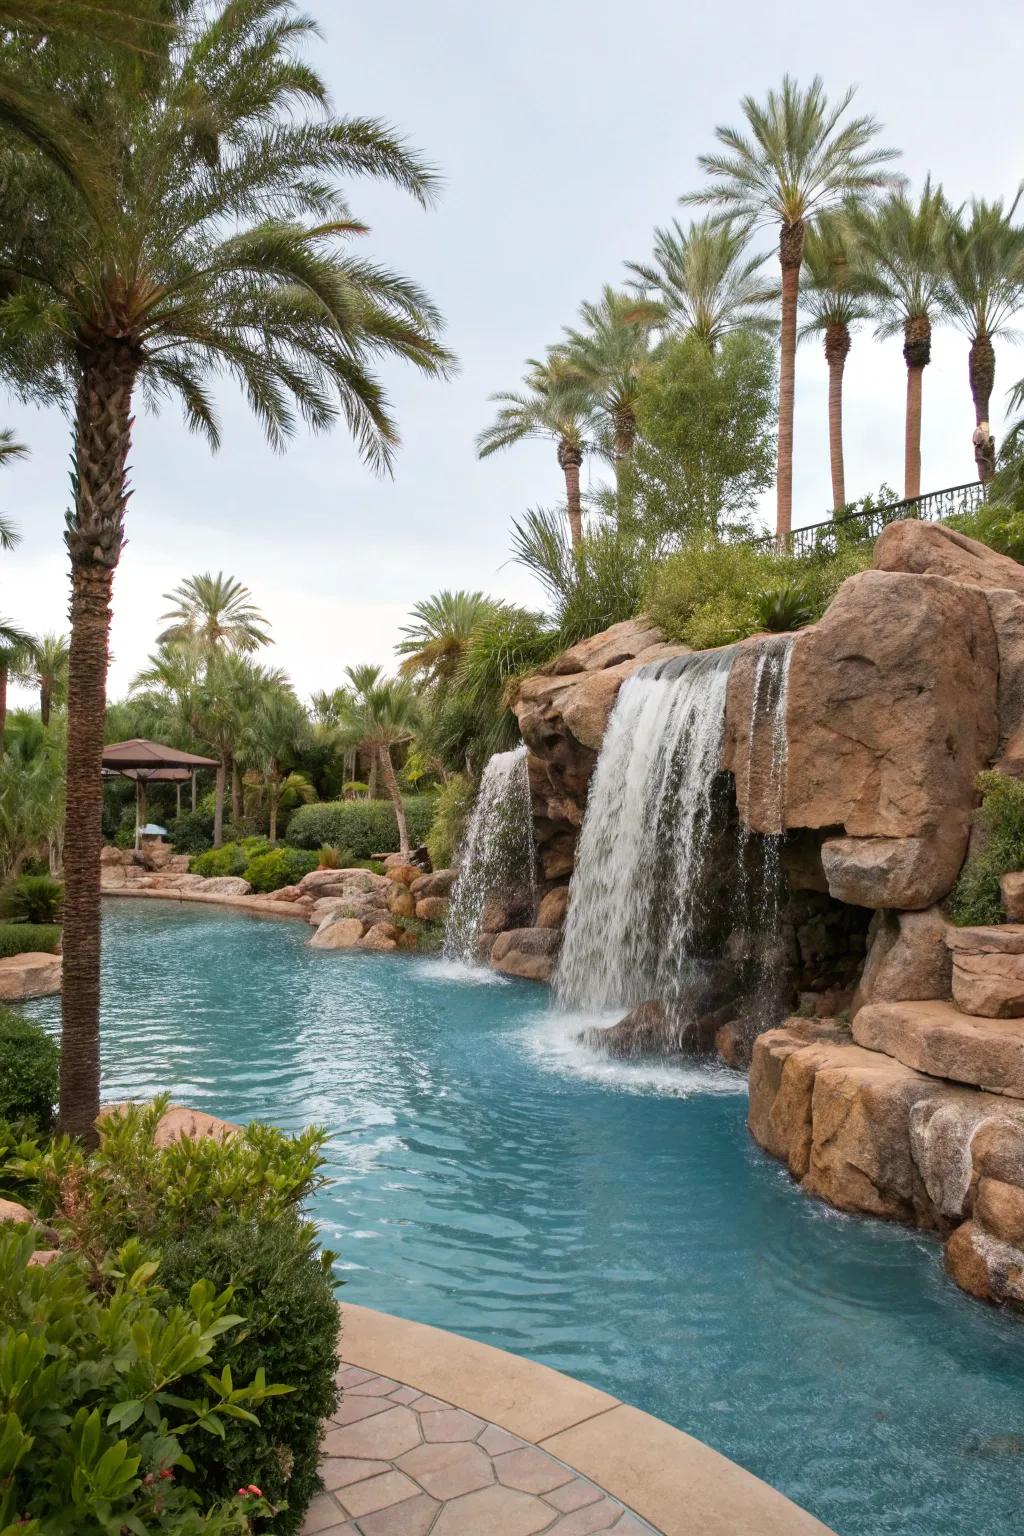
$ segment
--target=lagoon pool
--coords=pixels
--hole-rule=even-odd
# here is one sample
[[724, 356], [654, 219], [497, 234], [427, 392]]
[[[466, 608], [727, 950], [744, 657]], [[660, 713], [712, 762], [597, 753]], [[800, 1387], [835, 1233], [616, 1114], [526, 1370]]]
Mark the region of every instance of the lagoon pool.
[[[1024, 1326], [967, 1299], [943, 1276], [938, 1243], [891, 1226], [842, 1217], [806, 1199], [746, 1135], [744, 1080], [724, 1071], [607, 1063], [573, 1044], [574, 1024], [549, 1014], [546, 990], [413, 957], [319, 953], [306, 949], [307, 928], [171, 902], [106, 902], [103, 1033], [104, 1097], [119, 1099], [169, 1090], [175, 1099], [233, 1120], [262, 1119], [290, 1129], [315, 1120], [328, 1128], [330, 1184], [315, 1209], [348, 1299], [450, 1329], [545, 1362], [607, 1390], [707, 1441], [811, 1510], [843, 1536], [1008, 1536], [1018, 1529], [1024, 1450]], [[33, 1015], [57, 1021], [58, 1002], [32, 1004]]]

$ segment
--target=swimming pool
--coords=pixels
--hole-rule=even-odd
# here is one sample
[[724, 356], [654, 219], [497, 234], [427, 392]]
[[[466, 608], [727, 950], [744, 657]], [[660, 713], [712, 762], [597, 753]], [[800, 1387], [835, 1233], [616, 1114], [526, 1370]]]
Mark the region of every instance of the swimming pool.
[[[574, 1025], [550, 1015], [545, 990], [413, 957], [310, 952], [305, 927], [173, 903], [106, 903], [103, 1035], [105, 1098], [141, 1097], [166, 1088], [176, 1099], [236, 1121], [259, 1117], [290, 1129], [315, 1120], [328, 1127], [331, 1183], [315, 1209], [348, 1299], [455, 1330], [546, 1362], [652, 1412], [713, 1445], [806, 1506], [843, 1536], [1006, 1536], [1017, 1528], [1024, 1443], [1024, 1327], [966, 1298], [943, 1276], [938, 1243], [895, 1227], [843, 1217], [809, 1200], [748, 1140], [744, 1080], [724, 1071], [607, 1063], [572, 1044]], [[49, 1000], [30, 1011], [55, 1022], [60, 1004]]]

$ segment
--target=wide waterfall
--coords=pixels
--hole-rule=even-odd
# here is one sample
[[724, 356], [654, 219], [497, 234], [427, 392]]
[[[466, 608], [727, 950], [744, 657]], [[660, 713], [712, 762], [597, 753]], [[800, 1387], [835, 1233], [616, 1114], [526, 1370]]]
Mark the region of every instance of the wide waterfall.
[[556, 988], [561, 1005], [590, 1012], [630, 1007], [652, 999], [675, 1000], [697, 979], [701, 966], [694, 940], [705, 913], [703, 870], [713, 844], [728, 680], [735, 649], [694, 653], [642, 669], [624, 682], [609, 722], [592, 783], [578, 849]]
[[512, 751], [492, 755], [486, 766], [458, 859], [459, 871], [445, 923], [444, 954], [447, 959], [471, 961], [479, 958], [477, 950], [488, 899], [506, 901], [519, 895], [531, 911], [534, 904], [535, 868], [531, 801], [525, 744]]

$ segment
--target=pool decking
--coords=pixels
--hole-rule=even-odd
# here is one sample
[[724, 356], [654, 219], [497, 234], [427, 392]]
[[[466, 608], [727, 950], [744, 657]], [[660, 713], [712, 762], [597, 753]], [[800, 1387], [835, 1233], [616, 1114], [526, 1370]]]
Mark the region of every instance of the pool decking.
[[344, 1303], [339, 1375], [344, 1399], [323, 1440], [323, 1491], [307, 1513], [304, 1536], [603, 1536], [832, 1536], [823, 1524], [746, 1471], [689, 1436], [601, 1391], [533, 1362], [447, 1332]]

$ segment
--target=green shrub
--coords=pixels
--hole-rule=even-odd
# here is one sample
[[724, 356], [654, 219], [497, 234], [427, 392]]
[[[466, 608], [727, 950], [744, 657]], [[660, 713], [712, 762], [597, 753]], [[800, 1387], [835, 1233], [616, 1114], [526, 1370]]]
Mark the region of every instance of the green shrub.
[[1024, 508], [1003, 501], [991, 499], [982, 503], [974, 512], [951, 518], [947, 526], [987, 545], [996, 551], [1019, 562], [1024, 562]]
[[63, 884], [48, 874], [23, 874], [10, 882], [0, 892], [0, 917], [10, 922], [37, 924], [53, 924], [59, 921], [63, 898]]
[[45, 953], [56, 953], [61, 941], [62, 929], [55, 925], [40, 925], [28, 923], [0, 923], [0, 958], [7, 958], [15, 955], [34, 952]]
[[258, 854], [249, 861], [244, 870], [244, 878], [250, 882], [255, 892], [268, 893], [298, 882], [305, 875], [318, 868], [319, 856], [311, 852], [289, 847], [279, 847]]
[[754, 604], [758, 628], [775, 634], [795, 631], [813, 622], [814, 612], [810, 594], [804, 586], [791, 582], [785, 582], [765, 589], [756, 595]]
[[454, 864], [475, 799], [476, 787], [468, 774], [452, 774], [436, 795], [434, 821], [425, 839], [433, 869], [449, 868]]
[[185, 1303], [197, 1275], [210, 1279], [218, 1292], [232, 1286], [232, 1310], [245, 1316], [245, 1325], [220, 1352], [218, 1362], [229, 1364], [235, 1380], [248, 1381], [263, 1366], [269, 1379], [301, 1383], [301, 1390], [261, 1405], [258, 1424], [238, 1420], [226, 1425], [226, 1439], [189, 1444], [198, 1483], [210, 1497], [227, 1497], [239, 1487], [255, 1482], [273, 1505], [288, 1504], [268, 1528], [285, 1536], [299, 1529], [306, 1507], [319, 1488], [318, 1461], [323, 1422], [336, 1411], [338, 1396], [335, 1380], [339, 1319], [331, 1271], [331, 1256], [318, 1250], [309, 1230], [288, 1219], [271, 1224], [234, 1221], [214, 1230], [198, 1228], [164, 1250], [158, 1278], [174, 1300]]
[[[326, 844], [351, 850], [355, 860], [368, 859], [375, 853], [396, 851], [398, 847], [397, 825], [391, 803], [385, 800], [325, 802], [297, 808], [289, 823], [286, 839], [293, 847], [317, 851]], [[414, 846], [425, 839], [433, 819], [437, 796], [422, 795], [405, 798], [404, 803], [410, 839]]]
[[[78, 1267], [64, 1260], [45, 1266], [29, 1266], [35, 1239], [10, 1230], [0, 1233], [0, 1370], [3, 1380], [0, 1500], [0, 1531], [24, 1529], [27, 1536], [114, 1536], [120, 1532], [160, 1531], [169, 1536], [242, 1536], [251, 1530], [250, 1518], [271, 1512], [263, 1498], [237, 1493], [214, 1502], [190, 1488], [188, 1450], [207, 1438], [218, 1441], [228, 1425], [253, 1419], [252, 1410], [286, 1388], [267, 1387], [261, 1374], [243, 1386], [224, 1373], [224, 1336], [242, 1320], [228, 1311], [229, 1292], [218, 1296], [209, 1281], [194, 1284], [184, 1306], [172, 1306], [153, 1280], [157, 1267], [134, 1243], [125, 1247], [109, 1267], [109, 1291], [92, 1289]], [[197, 1395], [183, 1398], [179, 1387], [186, 1380]]]
[[0, 1009], [0, 1119], [16, 1122], [29, 1118], [43, 1133], [51, 1128], [58, 1091], [59, 1052], [56, 1042], [38, 1025], [6, 1009]]
[[190, 872], [209, 878], [232, 876], [243, 876], [250, 861], [259, 852], [269, 851], [269, 844], [264, 842], [259, 849], [249, 850], [244, 842], [225, 842], [220, 849], [211, 849], [192, 858], [190, 862]]
[[1024, 781], [990, 770], [979, 775], [976, 782], [983, 800], [975, 816], [981, 835], [981, 846], [968, 859], [949, 899], [948, 908], [952, 921], [961, 927], [1005, 922], [1006, 912], [1002, 905], [999, 880], [1002, 875], [1024, 868]]
[[200, 854], [212, 848], [214, 821], [213, 813], [200, 808], [194, 812], [188, 811], [184, 812], [170, 823], [169, 830], [171, 843], [178, 854]]

